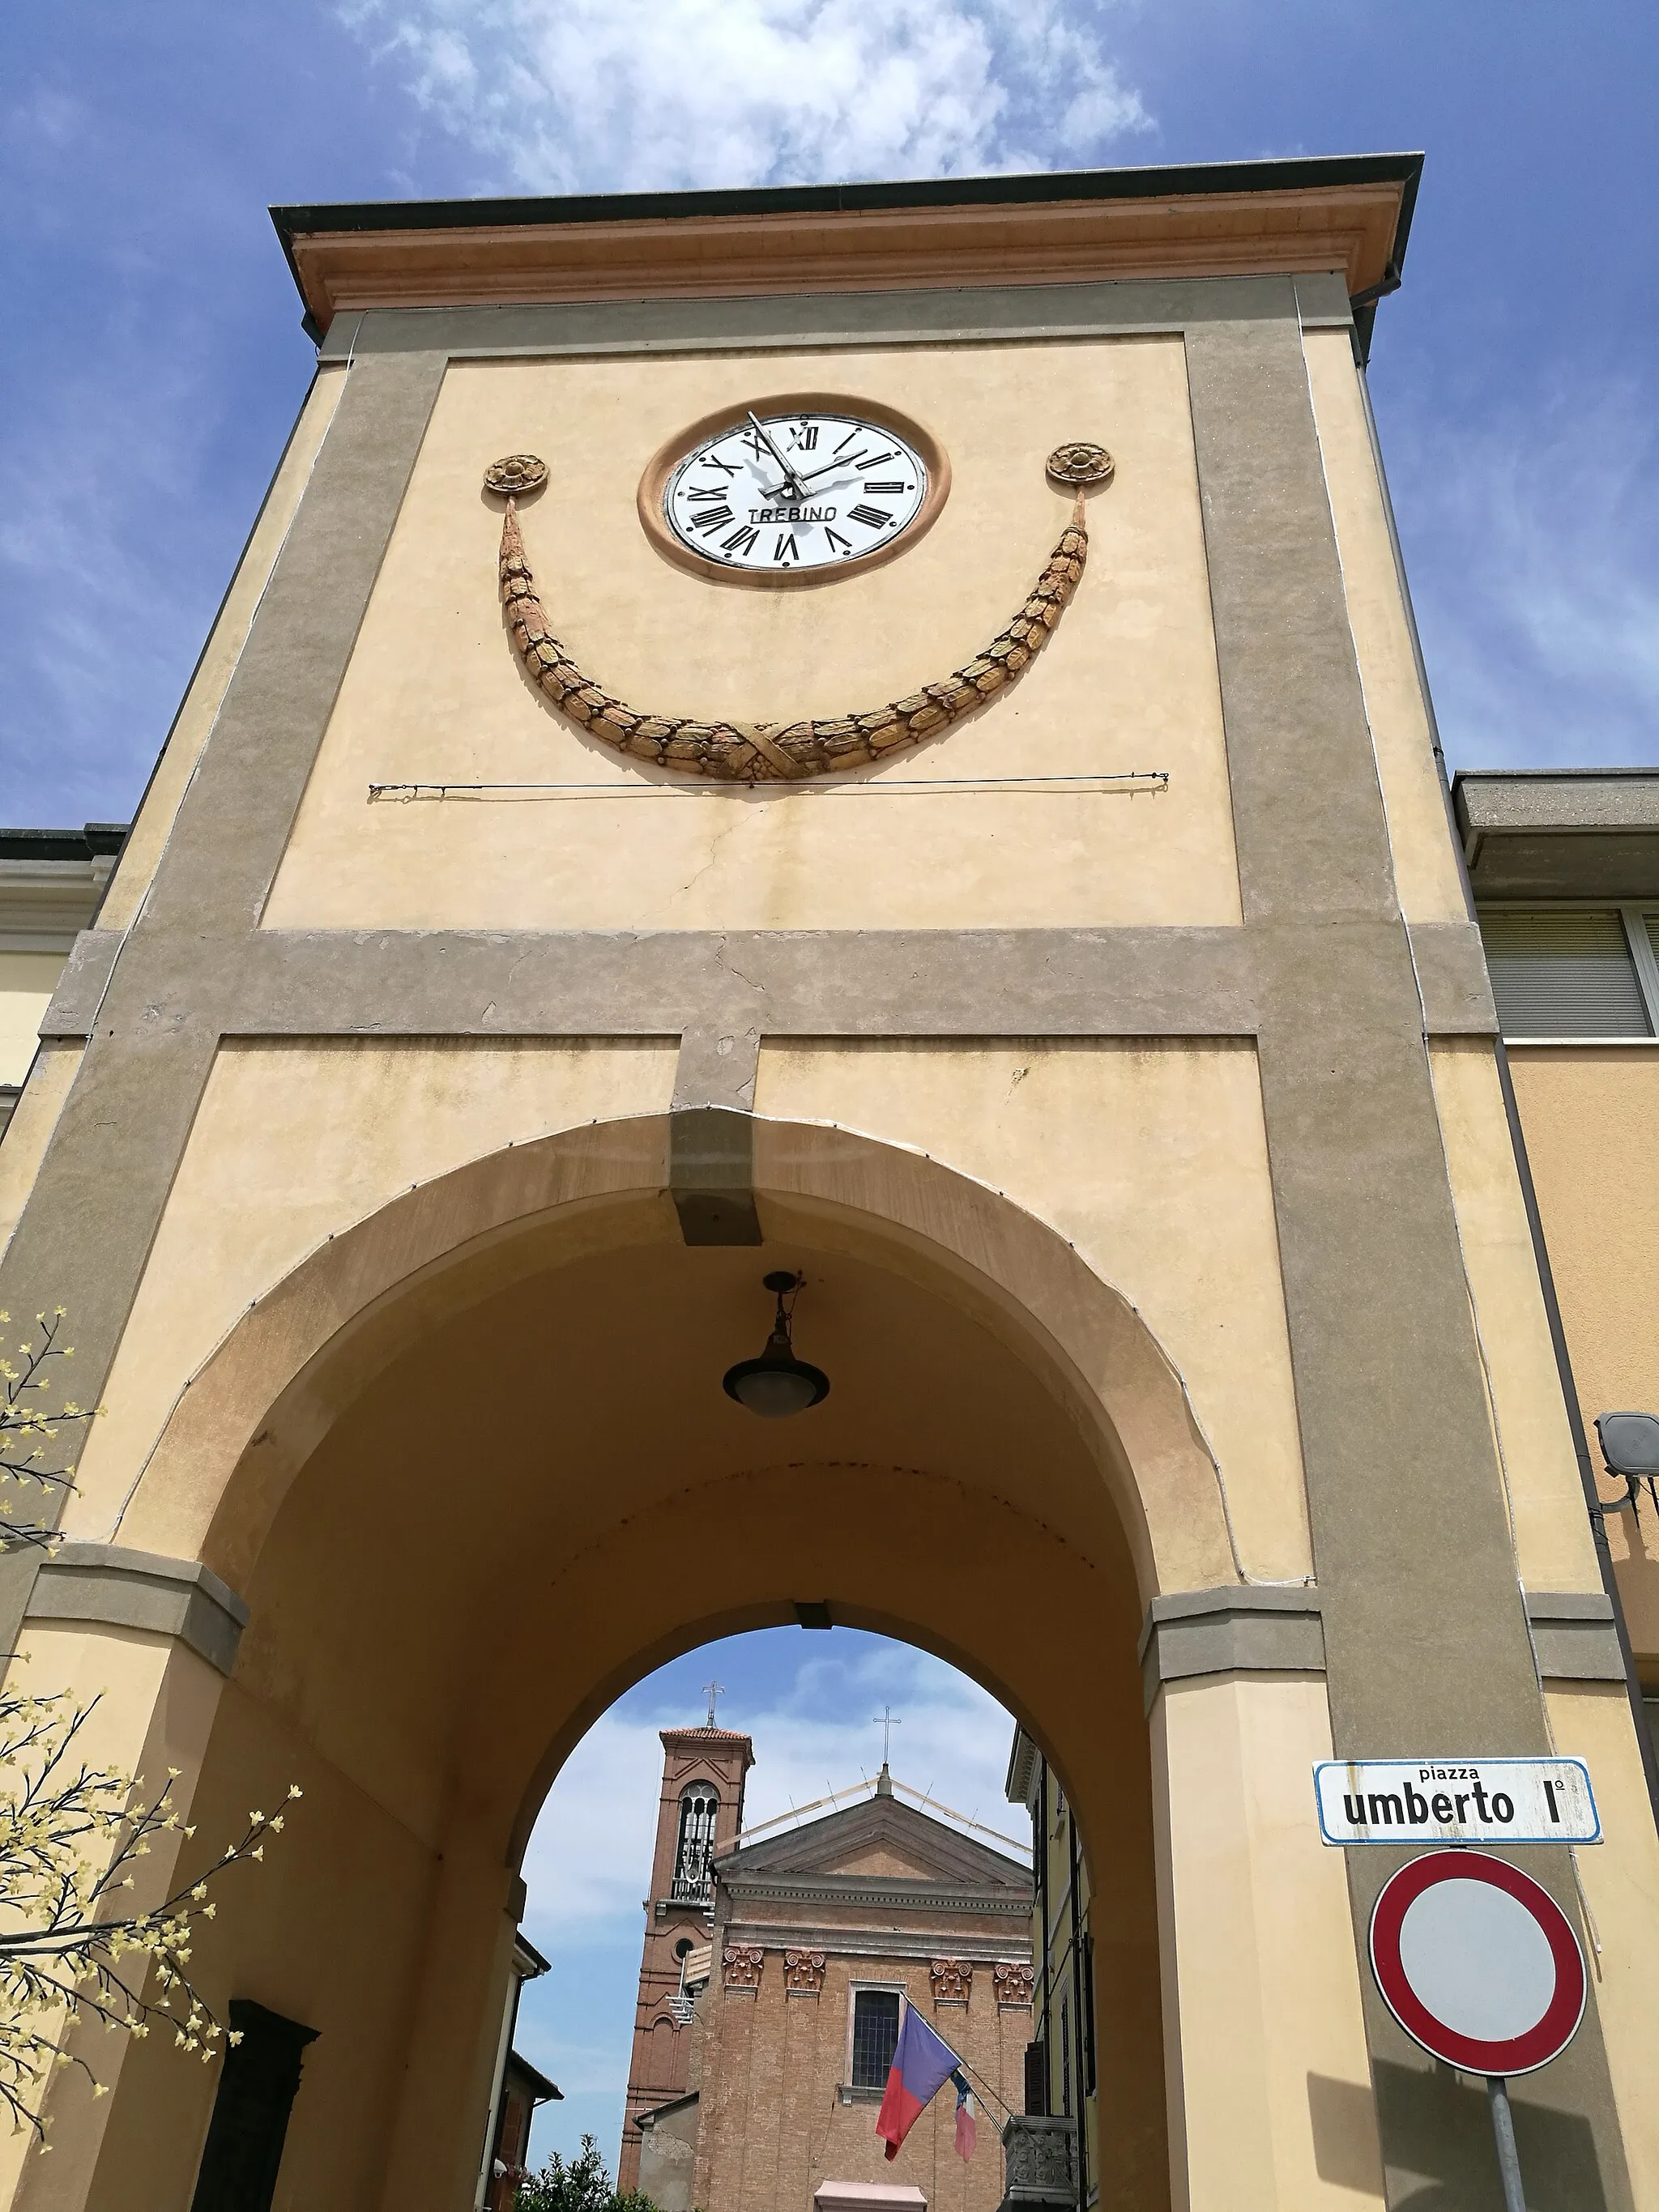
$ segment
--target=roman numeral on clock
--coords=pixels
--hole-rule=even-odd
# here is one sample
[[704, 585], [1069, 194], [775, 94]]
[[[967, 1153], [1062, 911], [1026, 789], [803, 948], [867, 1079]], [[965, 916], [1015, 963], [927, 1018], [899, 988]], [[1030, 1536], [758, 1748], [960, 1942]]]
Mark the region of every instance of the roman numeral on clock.
[[862, 488], [865, 492], [869, 494], [894, 495], [904, 494], [909, 488], [901, 480], [866, 481]]
[[[739, 471], [738, 465], [726, 463], [711, 453], [706, 453], [700, 457], [699, 465], [720, 470], [728, 477], [736, 476]], [[708, 496], [708, 494], [693, 493], [690, 496]]]
[[775, 562], [798, 561], [800, 556], [793, 532], [785, 535], [781, 532], [775, 544], [773, 557]]
[[733, 511], [727, 506], [722, 504], [717, 507], [702, 509], [691, 518], [691, 526], [700, 532], [707, 533], [735, 520]]
[[691, 501], [719, 501], [726, 496], [723, 487], [692, 488], [687, 494], [688, 500]]
[[826, 538], [834, 550], [842, 557], [853, 551], [852, 542], [833, 528], [826, 526]]
[[755, 527], [741, 526], [730, 537], [721, 541], [722, 550], [736, 555], [745, 555], [750, 551], [757, 541], [759, 532]]
[[791, 441], [792, 449], [814, 451], [817, 447], [820, 433], [819, 425], [811, 425], [796, 431]]
[[892, 518], [890, 514], [861, 502], [848, 510], [848, 518], [868, 527], [884, 527], [890, 524]]

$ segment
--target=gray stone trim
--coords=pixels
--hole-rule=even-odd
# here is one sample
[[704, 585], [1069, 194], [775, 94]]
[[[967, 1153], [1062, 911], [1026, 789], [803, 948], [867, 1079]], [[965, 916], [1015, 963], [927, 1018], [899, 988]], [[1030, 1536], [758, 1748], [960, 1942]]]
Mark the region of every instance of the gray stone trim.
[[1147, 1711], [1165, 1683], [1208, 1675], [1249, 1672], [1323, 1673], [1325, 1656], [1319, 1592], [1310, 1586], [1237, 1585], [1158, 1596], [1152, 1600], [1137, 1645]]
[[1296, 325], [1299, 292], [1313, 323], [1351, 322], [1343, 279], [1311, 274], [1294, 278], [1242, 276], [749, 295], [452, 307], [378, 308], [337, 315], [319, 351], [319, 364], [418, 350], [455, 359], [765, 349], [814, 350], [824, 348], [1047, 341], [1182, 331], [1203, 322], [1282, 315]]
[[1297, 275], [1291, 279], [1301, 325], [1304, 329], [1336, 327], [1353, 330], [1354, 319], [1345, 275], [1332, 272]]
[[85, 1039], [90, 1036], [125, 934], [115, 931], [83, 930], [76, 936], [51, 1001], [38, 1029], [42, 1039]]
[[[1207, 325], [1186, 340], [1243, 897], [1257, 955], [1262, 1093], [1338, 1753], [1393, 1743], [1405, 1727], [1519, 1752], [1547, 1747], [1457, 1243], [1411, 953], [1395, 894], [1389, 843], [1298, 336], [1285, 321]], [[1477, 1647], [1484, 1656], [1477, 1680], [1451, 1655]]]
[[1610, 1600], [1604, 1592], [1559, 1593], [1528, 1591], [1524, 1594], [1526, 1614], [1530, 1628], [1540, 1674], [1544, 1680], [1604, 1681], [1627, 1686], [1627, 1678]]
[[1410, 924], [1408, 936], [1422, 1006], [1425, 1031], [1431, 1036], [1497, 1037], [1498, 1018], [1480, 932], [1474, 923]]
[[671, 1105], [675, 1112], [712, 1106], [743, 1112], [753, 1112], [761, 1032], [752, 1021], [742, 1025], [706, 1024], [683, 1033]]
[[711, 1106], [674, 1111], [670, 1117], [669, 1183], [684, 1242], [690, 1246], [758, 1246], [763, 1242], [753, 1190], [753, 1124], [749, 1114]]
[[[1399, 915], [1388, 836], [1298, 332], [1280, 319], [1189, 326], [1185, 345], [1246, 931], [1261, 933], [1259, 1065], [1335, 1751], [1339, 1757], [1384, 1755], [1407, 1743], [1523, 1754], [1547, 1752], [1548, 1741], [1474, 1335], [1409, 947]], [[1458, 2171], [1474, 2148], [1466, 2120], [1415, 2095], [1429, 2068], [1361, 1975], [1389, 2198], [1403, 2202], [1425, 2174]], [[1553, 2098], [1586, 2118], [1609, 2207], [1632, 2201], [1594, 1996], [1582, 2030], [1552, 2075]], [[1345, 1855], [1358, 1952], [1386, 1870], [1355, 1851]], [[1578, 1910], [1567, 1853], [1543, 1850], [1531, 1864], [1571, 1916]], [[1394, 948], [1375, 933], [1392, 921]]]
[[[255, 931], [234, 962], [198, 981], [196, 1006], [223, 1034], [244, 1036], [683, 1036], [674, 1105], [750, 1109], [761, 1036], [1250, 1036], [1263, 1025], [1259, 971], [1274, 948], [1251, 929], [1173, 927], [1073, 929], [603, 933]], [[1478, 931], [1470, 924], [1430, 924], [1410, 933], [1431, 1035], [1496, 1033]], [[118, 949], [113, 933], [87, 933], [42, 1025], [42, 1035], [71, 1039], [91, 1035], [103, 971]], [[201, 947], [181, 942], [149, 951], [151, 975], [174, 999], [188, 991]], [[1354, 957], [1384, 957], [1403, 942], [1398, 921], [1352, 923]]]
[[100, 1542], [66, 1542], [42, 1561], [25, 1610], [27, 1620], [95, 1623], [137, 1629], [178, 1638], [227, 1677], [232, 1672], [241, 1634], [249, 1616], [246, 1602], [204, 1565]]
[[[256, 932], [385, 553], [445, 370], [443, 356], [412, 353], [361, 363], [350, 374], [198, 767], [182, 799], [143, 913], [119, 950], [82, 1065], [55, 1126], [26, 1206], [0, 1267], [0, 1307], [27, 1312], [62, 1305], [74, 1317], [79, 1390], [93, 1401], [103, 1390], [224, 1025], [220, 1008], [234, 1000], [250, 935]], [[0, 1576], [0, 1650], [13, 1644], [28, 1576]]]

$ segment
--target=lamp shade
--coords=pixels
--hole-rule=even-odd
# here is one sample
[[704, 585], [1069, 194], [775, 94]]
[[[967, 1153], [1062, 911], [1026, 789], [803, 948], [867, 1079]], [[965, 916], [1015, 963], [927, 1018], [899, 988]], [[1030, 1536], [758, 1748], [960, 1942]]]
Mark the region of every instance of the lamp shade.
[[726, 1395], [762, 1418], [780, 1419], [792, 1417], [821, 1402], [830, 1391], [830, 1380], [822, 1370], [795, 1357], [793, 1350], [789, 1318], [782, 1304], [785, 1294], [799, 1287], [798, 1276], [779, 1272], [765, 1277], [765, 1286], [777, 1296], [777, 1312], [773, 1329], [761, 1356], [733, 1364], [722, 1378]]

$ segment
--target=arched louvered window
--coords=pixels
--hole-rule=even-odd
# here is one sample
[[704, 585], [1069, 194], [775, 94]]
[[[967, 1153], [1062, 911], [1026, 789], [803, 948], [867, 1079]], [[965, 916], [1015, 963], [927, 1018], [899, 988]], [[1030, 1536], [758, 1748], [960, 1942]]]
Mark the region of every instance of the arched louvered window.
[[710, 1895], [709, 1863], [713, 1853], [718, 1795], [709, 1784], [695, 1784], [681, 1798], [678, 1836], [672, 1893], [676, 1900], [706, 1904]]

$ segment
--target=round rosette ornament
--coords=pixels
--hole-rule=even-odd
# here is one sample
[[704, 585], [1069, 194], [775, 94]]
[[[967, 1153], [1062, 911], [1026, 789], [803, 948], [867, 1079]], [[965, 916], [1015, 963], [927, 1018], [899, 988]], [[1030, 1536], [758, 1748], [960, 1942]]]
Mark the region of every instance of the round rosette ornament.
[[541, 458], [531, 453], [516, 453], [496, 459], [483, 471], [483, 490], [501, 497], [516, 498], [540, 489], [547, 480], [548, 466]]
[[1048, 478], [1057, 485], [1085, 489], [1097, 488], [1110, 483], [1115, 469], [1113, 457], [1103, 446], [1089, 441], [1070, 441], [1057, 447], [1048, 455], [1045, 466]]

